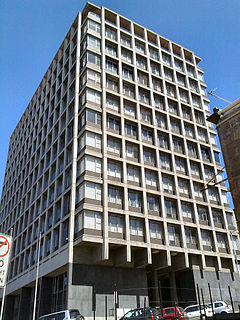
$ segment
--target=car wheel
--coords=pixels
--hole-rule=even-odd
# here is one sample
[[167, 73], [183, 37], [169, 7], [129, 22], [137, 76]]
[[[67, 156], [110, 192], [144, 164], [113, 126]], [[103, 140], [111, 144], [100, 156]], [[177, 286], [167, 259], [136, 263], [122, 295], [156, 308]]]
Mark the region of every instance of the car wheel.
[[85, 320], [85, 319], [82, 315], [78, 315], [76, 319], [77, 320]]
[[222, 312], [220, 313], [222, 314], [226, 314], [228, 313], [224, 311]]

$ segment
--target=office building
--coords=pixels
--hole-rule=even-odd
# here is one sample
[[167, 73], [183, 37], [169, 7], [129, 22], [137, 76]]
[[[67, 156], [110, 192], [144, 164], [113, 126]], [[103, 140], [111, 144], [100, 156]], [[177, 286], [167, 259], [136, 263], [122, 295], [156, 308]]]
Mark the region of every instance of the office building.
[[10, 315], [26, 320], [26, 313], [31, 318], [34, 293], [39, 237], [41, 237], [37, 311], [40, 315], [57, 310], [77, 307], [86, 318], [93, 317], [95, 308], [98, 319], [113, 315], [113, 291], [119, 291], [119, 308], [131, 308], [144, 305], [144, 301], [153, 305], [159, 305], [159, 287], [165, 306], [177, 302], [181, 305], [197, 303], [196, 283], [207, 293], [207, 284], [211, 283], [213, 296], [229, 300], [227, 286], [231, 284], [233, 299], [240, 292], [234, 257], [233, 246], [238, 250], [238, 239], [235, 233], [232, 242], [229, 234], [237, 228], [233, 213], [227, 201], [227, 188], [222, 184], [206, 189], [206, 184], [216, 176], [221, 169], [220, 159], [213, 128], [205, 119], [210, 113], [203, 72], [199, 65], [201, 59], [191, 51], [106, 8], [87, 3], [84, 9], [76, 18], [11, 137], [1, 202], [1, 232], [9, 234], [12, 227], [14, 243], [10, 268], [5, 310], [5, 318]]

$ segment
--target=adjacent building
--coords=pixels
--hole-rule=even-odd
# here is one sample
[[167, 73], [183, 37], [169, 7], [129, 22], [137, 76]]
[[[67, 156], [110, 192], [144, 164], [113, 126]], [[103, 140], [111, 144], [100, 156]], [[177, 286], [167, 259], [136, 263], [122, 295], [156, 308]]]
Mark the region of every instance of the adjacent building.
[[216, 128], [218, 132], [220, 142], [227, 173], [230, 188], [232, 196], [235, 209], [235, 214], [239, 232], [240, 230], [240, 202], [239, 198], [240, 186], [240, 151], [239, 147], [240, 139], [240, 99], [238, 99], [232, 103], [228, 106], [222, 110], [215, 108], [213, 114], [207, 119], [212, 123], [216, 124]]
[[152, 305], [171, 305], [175, 302], [183, 306], [197, 302], [196, 285], [203, 289], [205, 296], [210, 282], [214, 299], [229, 299], [227, 286], [231, 284], [233, 299], [240, 293], [233, 248], [239, 250], [235, 218], [227, 200], [227, 189], [223, 183], [209, 186], [209, 180], [214, 181], [222, 169], [214, 129], [205, 119], [210, 113], [203, 70], [199, 66], [201, 59], [190, 50], [106, 8], [88, 3], [76, 18], [11, 137], [1, 201], [0, 220], [0, 232], [7, 233], [13, 232], [14, 243], [6, 293], [5, 318], [32, 319], [32, 314], [38, 247], [40, 242], [40, 259], [37, 310], [39, 315], [68, 308], [78, 308], [87, 319], [95, 314], [99, 319], [113, 314], [113, 292], [118, 291], [118, 308], [130, 308], [141, 306], [147, 301]]

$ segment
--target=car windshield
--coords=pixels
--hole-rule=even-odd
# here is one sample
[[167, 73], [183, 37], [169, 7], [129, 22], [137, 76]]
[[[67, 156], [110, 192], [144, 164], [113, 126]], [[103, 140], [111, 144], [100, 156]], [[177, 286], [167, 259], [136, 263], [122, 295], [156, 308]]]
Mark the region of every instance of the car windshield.
[[70, 311], [70, 319], [74, 319], [79, 315], [80, 315], [79, 311], [77, 310], [72, 310], [74, 311]]
[[133, 316], [135, 312], [135, 310], [132, 310], [128, 312], [124, 315], [124, 318], [129, 318]]

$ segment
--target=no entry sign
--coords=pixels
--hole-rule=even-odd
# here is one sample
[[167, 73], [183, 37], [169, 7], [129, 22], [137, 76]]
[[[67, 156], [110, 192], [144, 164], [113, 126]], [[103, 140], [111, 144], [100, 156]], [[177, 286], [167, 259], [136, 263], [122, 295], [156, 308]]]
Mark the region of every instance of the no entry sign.
[[10, 254], [10, 250], [12, 241], [12, 237], [8, 235], [2, 234], [0, 234], [0, 287], [4, 287], [6, 283], [8, 266], [9, 264]]

